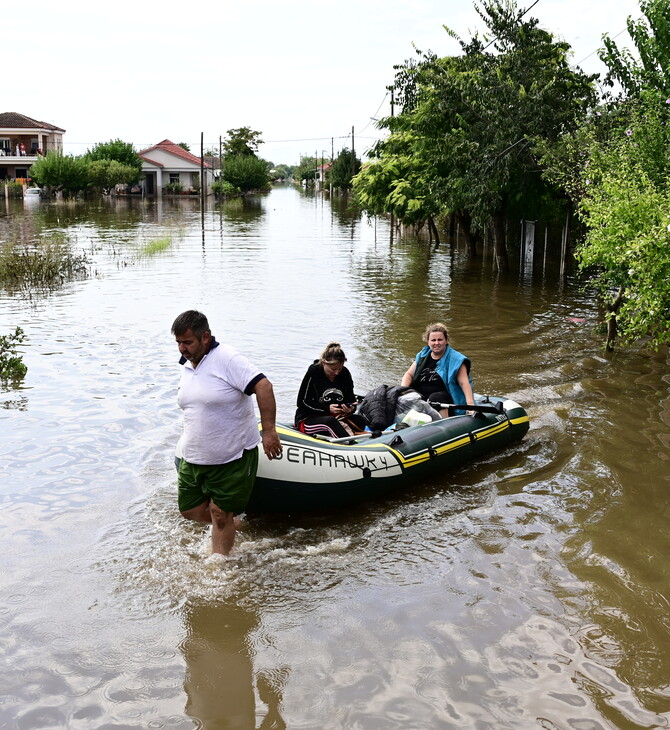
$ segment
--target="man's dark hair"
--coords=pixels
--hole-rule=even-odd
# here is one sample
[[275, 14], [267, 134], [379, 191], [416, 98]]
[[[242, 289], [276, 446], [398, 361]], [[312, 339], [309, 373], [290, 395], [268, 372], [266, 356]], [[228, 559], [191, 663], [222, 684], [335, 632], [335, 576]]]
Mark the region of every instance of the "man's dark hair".
[[210, 331], [207, 317], [202, 313], [196, 310], [187, 310], [179, 315], [173, 322], [171, 330], [172, 334], [176, 336], [180, 336], [190, 329], [196, 337], [201, 338], [204, 333]]

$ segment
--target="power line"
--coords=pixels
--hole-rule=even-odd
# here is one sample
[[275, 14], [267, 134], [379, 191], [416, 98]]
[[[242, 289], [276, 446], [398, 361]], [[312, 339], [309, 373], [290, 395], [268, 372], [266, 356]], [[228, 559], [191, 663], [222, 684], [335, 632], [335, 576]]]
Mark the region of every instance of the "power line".
[[[581, 65], [585, 61], [598, 52], [599, 48], [597, 48], [581, 60], [575, 65]], [[628, 28], [625, 28], [615, 35], [610, 38], [614, 40], [624, 33], [627, 32]], [[635, 22], [639, 22], [643, 16], [639, 16]]]

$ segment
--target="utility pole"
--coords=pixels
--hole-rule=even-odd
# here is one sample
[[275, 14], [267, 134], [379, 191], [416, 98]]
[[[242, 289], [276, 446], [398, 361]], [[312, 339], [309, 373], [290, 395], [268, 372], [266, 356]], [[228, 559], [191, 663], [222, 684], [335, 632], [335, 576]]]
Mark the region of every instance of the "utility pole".
[[353, 178], [355, 171], [355, 159], [354, 136], [354, 127], [352, 124], [351, 134], [352, 148], [351, 153], [352, 151], [351, 166], [351, 177]]
[[204, 208], [206, 192], [206, 184], [204, 162], [204, 132], [201, 132], [201, 166], [201, 178], [200, 182], [201, 192], [201, 201], [203, 213], [204, 215]]
[[[390, 239], [391, 245], [393, 242], [393, 238], [395, 222], [393, 213], [391, 211], [390, 218]], [[391, 87], [391, 116], [394, 117], [394, 87]]]
[[219, 174], [220, 194], [222, 200], [222, 184], [223, 180], [222, 175], [222, 138], [220, 134], [219, 139]]

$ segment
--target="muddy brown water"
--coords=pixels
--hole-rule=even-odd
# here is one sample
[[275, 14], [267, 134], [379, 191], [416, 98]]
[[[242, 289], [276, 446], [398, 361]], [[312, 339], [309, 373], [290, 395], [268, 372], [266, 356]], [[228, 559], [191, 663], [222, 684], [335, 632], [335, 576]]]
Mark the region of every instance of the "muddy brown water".
[[[459, 241], [433, 250], [424, 239], [390, 239], [388, 224], [350, 215], [343, 206], [284, 186], [263, 197], [211, 206], [202, 217], [196, 201], [105, 201], [93, 204], [0, 203], [0, 238], [66, 232], [91, 261], [91, 277], [64, 284], [47, 295], [0, 292], [0, 335], [21, 324], [28, 336], [22, 348], [29, 371], [21, 388], [0, 392], [0, 533], [3, 569], [0, 578], [0, 727], [10, 730], [41, 728], [542, 728], [548, 729], [657, 728], [670, 724], [670, 468], [670, 367], [667, 351], [652, 354], [641, 347], [604, 356], [593, 299], [574, 279], [560, 286], [554, 260], [537, 250], [534, 267], [496, 276], [489, 258], [469, 262]], [[358, 508], [325, 514], [253, 517], [242, 527], [233, 556], [221, 566], [207, 563], [207, 532], [178, 518], [172, 452], [181, 427], [175, 396], [179, 356], [168, 329], [176, 313], [193, 306], [208, 313], [216, 337], [237, 346], [260, 364], [276, 386], [280, 420], [291, 421], [297, 387], [307, 366], [331, 338], [342, 342], [358, 391], [399, 380], [418, 348], [427, 321], [446, 321], [455, 347], [471, 356], [477, 392], [509, 395], [528, 409], [532, 428], [523, 442], [477, 463]], [[167, 236], [172, 243], [151, 255], [149, 244]]]

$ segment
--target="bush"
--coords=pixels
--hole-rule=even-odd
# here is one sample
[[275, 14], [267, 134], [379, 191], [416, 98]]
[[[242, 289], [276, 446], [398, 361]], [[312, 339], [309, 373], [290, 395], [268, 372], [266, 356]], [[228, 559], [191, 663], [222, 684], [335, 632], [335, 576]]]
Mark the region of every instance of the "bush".
[[270, 184], [270, 179], [267, 162], [255, 156], [243, 155], [228, 157], [224, 159], [221, 174], [224, 181], [243, 192], [254, 190], [267, 190]]
[[75, 255], [71, 252], [69, 242], [65, 237], [53, 236], [52, 238], [43, 240], [33, 245], [15, 239], [7, 242], [0, 247], [0, 285], [9, 291], [34, 288], [54, 289], [67, 280], [86, 275], [88, 268], [88, 261], [84, 255]]
[[33, 181], [40, 186], [48, 186], [58, 190], [62, 190], [65, 194], [74, 194], [86, 188], [89, 181], [89, 171], [87, 159], [62, 154], [58, 151], [50, 151], [33, 163], [30, 169], [30, 175]]
[[213, 192], [217, 195], [224, 196], [233, 196], [241, 193], [241, 191], [226, 180], [217, 180], [212, 184], [212, 188]]
[[166, 191], [170, 194], [179, 195], [183, 190], [183, 184], [178, 181], [177, 181], [166, 184]]
[[[10, 180], [5, 180], [4, 184], [8, 186], [8, 191], [9, 197], [14, 198], [19, 198], [23, 197], [23, 187], [21, 183], [16, 181]], [[0, 185], [0, 189], [4, 195], [4, 188]]]
[[5, 336], [0, 336], [0, 382], [5, 383], [11, 381], [15, 383], [24, 377], [27, 371], [27, 366], [23, 363], [22, 358], [17, 351], [17, 346], [23, 342], [25, 336], [23, 331], [20, 327], [16, 327], [15, 332]]

